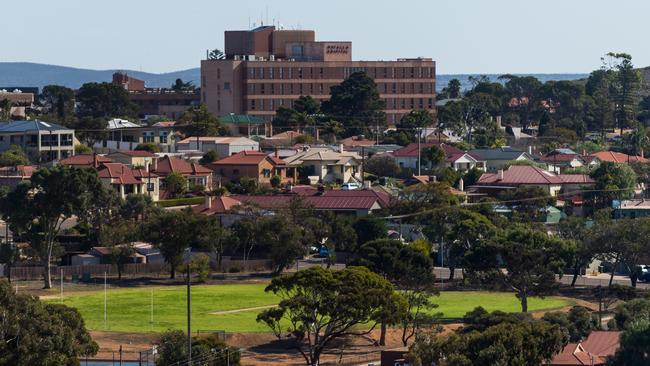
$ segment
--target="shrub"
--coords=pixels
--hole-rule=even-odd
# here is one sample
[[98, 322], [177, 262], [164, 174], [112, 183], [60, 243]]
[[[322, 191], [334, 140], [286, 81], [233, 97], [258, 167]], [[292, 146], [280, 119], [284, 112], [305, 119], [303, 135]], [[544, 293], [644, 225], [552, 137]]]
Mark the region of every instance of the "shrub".
[[161, 152], [160, 146], [158, 144], [152, 143], [142, 143], [138, 145], [137, 145], [134, 150], [139, 151], [148, 151], [152, 153], [157, 153]]
[[275, 188], [279, 187], [281, 183], [281, 178], [279, 175], [275, 175], [271, 177], [270, 182], [271, 186]]
[[210, 273], [210, 259], [208, 255], [204, 254], [197, 254], [191, 263], [190, 268], [191, 272], [197, 274], [197, 281], [201, 283], [205, 282], [209, 279]]

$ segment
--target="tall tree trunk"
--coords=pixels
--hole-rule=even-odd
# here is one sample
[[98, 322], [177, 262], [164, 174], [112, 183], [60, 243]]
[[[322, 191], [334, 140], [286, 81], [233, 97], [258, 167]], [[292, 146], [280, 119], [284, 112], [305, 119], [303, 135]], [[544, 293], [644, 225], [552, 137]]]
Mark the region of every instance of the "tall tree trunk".
[[638, 279], [638, 275], [635, 273], [631, 273], [630, 276], [631, 286], [634, 288], [636, 288]]
[[171, 265], [170, 277], [171, 279], [175, 279], [175, 274], [176, 276], [175, 270], [175, 266], [173, 265]]
[[580, 271], [580, 267], [579, 263], [576, 262], [574, 265], [574, 269], [573, 276], [571, 284], [571, 287], [574, 287], [576, 283]]
[[387, 327], [385, 322], [382, 322], [380, 328], [380, 336], [379, 345], [381, 346], [385, 346], [385, 342]]
[[47, 252], [45, 260], [46, 260], [45, 266], [44, 281], [44, 289], [48, 289], [52, 288], [51, 273], [51, 260], [53, 248], [53, 243], [49, 243], [48, 245]]
[[450, 266], [449, 269], [450, 273], [449, 274], [449, 281], [453, 281], [455, 277], [455, 266]]
[[520, 298], [522, 310], [523, 313], [527, 313], [528, 307], [528, 303], [527, 294], [523, 293], [520, 296]]
[[614, 263], [610, 277], [608, 286], [611, 287], [613, 283], [613, 280], [617, 266], [618, 266], [618, 255], [617, 255]]

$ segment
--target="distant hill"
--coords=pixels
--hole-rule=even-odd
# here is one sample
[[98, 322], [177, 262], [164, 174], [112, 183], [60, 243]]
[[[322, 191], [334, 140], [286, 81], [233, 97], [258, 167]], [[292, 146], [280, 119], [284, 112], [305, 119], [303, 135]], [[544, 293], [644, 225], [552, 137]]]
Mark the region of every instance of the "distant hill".
[[[196, 68], [159, 74], [130, 70], [115, 69], [111, 70], [94, 70], [44, 64], [20, 62], [0, 62], [0, 87], [37, 87], [41, 88], [46, 85], [63, 85], [75, 89], [87, 82], [106, 82], [111, 81], [113, 72], [123, 71], [136, 78], [144, 80], [147, 87], [169, 87], [178, 77], [184, 81], [192, 81], [196, 85], [200, 85], [200, 69]], [[437, 87], [438, 91], [445, 87], [450, 79], [458, 78], [461, 82], [464, 91], [471, 87], [469, 80], [470, 74], [459, 74], [457, 75], [437, 75]], [[526, 74], [537, 77], [543, 82], [550, 80], [573, 80], [585, 78], [588, 74]], [[496, 81], [499, 75], [495, 74], [487, 74], [490, 79]]]
[[115, 69], [111, 70], [93, 70], [35, 63], [9, 62], [0, 62], [0, 87], [37, 87], [41, 88], [46, 85], [61, 85], [76, 89], [88, 82], [111, 82], [113, 73], [123, 71], [134, 77], [145, 81], [147, 87], [170, 87], [176, 79], [180, 78], [184, 81], [193, 81], [196, 86], [200, 82], [200, 69], [198, 68], [159, 74], [128, 70]]

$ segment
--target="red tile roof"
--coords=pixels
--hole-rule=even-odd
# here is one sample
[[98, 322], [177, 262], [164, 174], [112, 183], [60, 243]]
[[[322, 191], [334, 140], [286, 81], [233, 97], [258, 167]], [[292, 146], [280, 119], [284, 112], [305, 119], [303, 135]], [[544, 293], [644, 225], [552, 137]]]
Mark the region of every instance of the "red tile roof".
[[263, 152], [248, 150], [250, 151], [242, 151], [212, 163], [210, 165], [214, 166], [227, 165], [259, 165], [263, 160], [268, 159], [272, 164], [279, 165], [286, 165], [286, 163], [281, 159], [274, 156], [270, 156]]
[[[311, 206], [315, 209], [328, 210], [357, 210], [361, 209], [370, 210], [376, 205], [382, 206], [377, 198], [368, 196], [346, 197], [324, 196], [307, 196], [303, 198], [305, 203]], [[290, 202], [293, 196], [289, 195], [259, 196], [243, 196], [237, 195], [231, 197], [244, 203], [252, 204], [260, 207], [270, 209], [286, 207]]]
[[345, 147], [354, 148], [352, 147], [368, 146], [372, 146], [376, 144], [376, 142], [377, 141], [358, 137], [360, 136], [353, 136], [344, 139], [338, 142], [341, 144]]
[[602, 161], [612, 162], [617, 163], [625, 163], [632, 162], [647, 163], [649, 159], [639, 156], [635, 156], [622, 153], [618, 152], [608, 151], [598, 152], [590, 155], [593, 157], [595, 157]]
[[126, 184], [142, 184], [141, 180], [137, 178], [134, 174], [132, 169], [125, 165], [121, 163], [104, 163], [100, 169], [99, 167], [98, 174], [99, 178], [111, 178], [111, 184], [115, 184], [119, 185]]
[[208, 208], [205, 203], [195, 206], [191, 209], [196, 213], [199, 213], [209, 215], [221, 214], [225, 213], [231, 209], [236, 206], [241, 205], [241, 202], [237, 200], [230, 197], [224, 196], [217, 197], [210, 197], [212, 207]]
[[550, 153], [541, 157], [540, 161], [541, 160], [548, 163], [567, 163], [572, 161], [577, 158], [581, 157], [577, 154], [563, 154], [555, 153], [557, 154]]
[[494, 173], [486, 173], [481, 176], [476, 184], [481, 185], [510, 185], [529, 184], [556, 185], [576, 183], [593, 183], [594, 181], [588, 176], [581, 174], [569, 174], [557, 175], [540, 168], [533, 166], [519, 166], [515, 165], [503, 171], [503, 178], [499, 178], [500, 172]]
[[556, 366], [604, 365], [608, 357], [613, 355], [619, 349], [619, 342], [620, 332], [616, 331], [593, 331], [586, 340], [580, 343], [569, 343], [559, 354], [555, 355], [549, 365]]
[[63, 165], [74, 166], [87, 166], [89, 167], [94, 165], [95, 156], [98, 164], [104, 163], [108, 163], [114, 161], [109, 158], [101, 155], [93, 154], [79, 154], [81, 155], [76, 155], [60, 160], [59, 164]]
[[[420, 148], [422, 151], [428, 148], [433, 146], [437, 146], [443, 150], [445, 154], [445, 160], [448, 162], [453, 162], [457, 160], [466, 154], [477, 160], [484, 160], [479, 157], [475, 155], [470, 154], [460, 149], [450, 145], [440, 142], [436, 142], [432, 143], [421, 143]], [[403, 157], [418, 158], [418, 143], [412, 143], [391, 153], [395, 157]]]
[[391, 200], [391, 196], [385, 192], [376, 191], [371, 189], [343, 190], [337, 190], [329, 189], [322, 191], [320, 191], [316, 188], [309, 186], [296, 186], [298, 187], [293, 187], [291, 193], [304, 197], [311, 196], [334, 197], [348, 198], [349, 197], [367, 197], [376, 198], [384, 208], [389, 205]]
[[157, 166], [154, 172], [162, 176], [166, 176], [174, 172], [189, 176], [190, 175], [203, 176], [212, 174], [212, 170], [210, 169], [195, 163], [191, 163], [187, 161], [173, 157], [166, 156], [158, 160]]
[[130, 150], [128, 151], [117, 151], [113, 153], [109, 154], [109, 156], [115, 154], [121, 154], [133, 157], [153, 157], [157, 156], [153, 153], [149, 151], [139, 150]]

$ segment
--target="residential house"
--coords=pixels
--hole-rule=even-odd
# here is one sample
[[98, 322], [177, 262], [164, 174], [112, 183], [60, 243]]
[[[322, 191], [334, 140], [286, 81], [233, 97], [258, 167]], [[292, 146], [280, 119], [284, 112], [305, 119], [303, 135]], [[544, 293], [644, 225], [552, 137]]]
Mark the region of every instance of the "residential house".
[[145, 143], [152, 143], [158, 145], [162, 152], [175, 152], [175, 136], [174, 126], [159, 124], [148, 126], [142, 126], [126, 120], [118, 119], [114, 119], [107, 122], [108, 137], [102, 141], [97, 142], [93, 147], [96, 151], [107, 152], [116, 151], [133, 150], [139, 145]]
[[344, 150], [349, 151], [356, 150], [361, 147], [367, 147], [376, 145], [376, 141], [372, 139], [367, 139], [362, 134], [358, 136], [353, 136], [340, 140], [339, 144], [343, 146]]
[[130, 194], [145, 194], [150, 196], [153, 201], [158, 201], [160, 197], [160, 180], [158, 175], [150, 171], [138, 168], [132, 168], [122, 163], [115, 162], [111, 163], [102, 163], [98, 170], [98, 175], [103, 184], [108, 188], [114, 189], [118, 193], [121, 198], [125, 198]]
[[59, 160], [57, 164], [75, 167], [99, 167], [101, 164], [113, 162], [113, 160], [103, 155], [92, 153], [94, 154], [83, 154], [71, 156], [67, 158]]
[[214, 171], [214, 176], [222, 182], [226, 181], [235, 182], [239, 182], [240, 178], [247, 177], [254, 179], [259, 183], [269, 185], [272, 177], [278, 175], [283, 183], [287, 181], [287, 165], [283, 160], [276, 156], [257, 151], [243, 151], [206, 165]]
[[612, 201], [613, 215], [615, 219], [630, 218], [634, 218], [645, 217], [650, 216], [650, 200], [646, 199], [631, 199], [629, 200], [616, 200]]
[[272, 132], [272, 128], [271, 123], [264, 120], [258, 117], [249, 115], [228, 114], [220, 117], [220, 122], [224, 125], [228, 127], [233, 136], [271, 136]]
[[596, 158], [602, 162], [625, 163], [647, 163], [650, 161], [642, 156], [629, 155], [624, 153], [617, 152], [611, 151], [602, 151], [594, 153], [589, 156]]
[[547, 165], [547, 170], [554, 173], [559, 174], [566, 172], [568, 170], [581, 167], [588, 165], [582, 156], [570, 149], [556, 149], [544, 155], [539, 160]]
[[19, 145], [32, 161], [44, 163], [62, 159], [75, 154], [74, 145], [74, 130], [57, 124], [36, 120], [24, 120], [20, 121], [0, 122], [0, 152], [5, 151], [12, 145]]
[[[93, 256], [99, 258], [99, 264], [112, 264], [111, 261], [112, 248], [99, 246], [97, 247], [93, 247], [88, 254]], [[129, 258], [129, 263], [145, 263], [146, 259], [143, 255], [139, 254], [136, 250], [136, 252], [132, 254]], [[91, 264], [96, 264], [95, 262]]]
[[468, 153], [475, 158], [485, 162], [486, 172], [496, 172], [497, 170], [504, 169], [509, 162], [516, 161], [525, 161], [534, 162], [534, 158], [532, 155], [521, 150], [506, 146], [506, 147], [483, 149], [474, 149], [469, 151]]
[[[294, 168], [290, 174], [294, 179], [294, 184], [299, 176], [308, 178], [311, 183], [343, 183], [361, 181], [360, 171], [361, 161], [361, 157], [355, 152], [335, 151], [329, 148], [312, 148], [306, 147], [294, 155], [284, 158], [289, 168]], [[298, 169], [302, 170], [300, 175]]]
[[36, 92], [30, 92], [26, 90], [22, 90], [17, 88], [12, 90], [0, 89], [0, 101], [7, 99], [11, 104], [9, 113], [9, 117], [13, 119], [25, 119], [27, 116], [26, 109], [33, 106], [34, 101], [35, 97], [38, 93], [38, 88], [36, 88]]
[[188, 187], [192, 185], [200, 185], [204, 186], [206, 190], [211, 190], [213, 185], [212, 177], [213, 171], [210, 169], [195, 163], [192, 163], [175, 157], [165, 156], [158, 160], [154, 173], [158, 175], [161, 179], [161, 188], [164, 189], [166, 185], [165, 184], [164, 179], [172, 173], [178, 173], [185, 177], [188, 181]]
[[[472, 154], [464, 152], [464, 151], [448, 144], [435, 142], [431, 143], [412, 143], [402, 148], [392, 152], [398, 165], [402, 168], [417, 170], [419, 159], [424, 169], [432, 169], [438, 167], [448, 167], [458, 171], [464, 171], [476, 168], [484, 171], [484, 162]], [[433, 166], [431, 162], [427, 161], [425, 154], [425, 150], [434, 146], [439, 148], [445, 153], [445, 161], [437, 166]]]
[[589, 366], [606, 365], [609, 357], [613, 356], [620, 347], [620, 331], [592, 331], [585, 340], [580, 342], [567, 344], [560, 353], [556, 354], [546, 365], [551, 366]]
[[258, 142], [245, 137], [218, 137], [208, 136], [204, 137], [188, 137], [176, 143], [176, 151], [200, 151], [204, 153], [213, 150], [221, 157], [226, 157], [238, 153], [242, 151], [259, 150], [259, 144]]
[[[194, 212], [210, 215], [218, 215], [224, 224], [236, 221], [238, 215], [235, 209], [239, 206], [248, 204], [270, 211], [286, 208], [296, 197], [300, 197], [305, 204], [316, 210], [329, 211], [360, 216], [368, 215], [373, 211], [387, 207], [392, 199], [386, 193], [365, 189], [351, 191], [335, 190], [318, 190], [311, 187], [295, 187], [291, 192], [273, 195], [234, 195], [227, 197], [213, 197], [202, 204], [194, 207]], [[227, 217], [234, 214], [235, 218]]]
[[480, 177], [475, 186], [472, 187], [472, 191], [492, 195], [496, 195], [502, 191], [515, 189], [522, 186], [529, 187], [541, 187], [552, 196], [557, 196], [561, 191], [564, 193], [575, 191], [587, 186], [591, 186], [595, 183], [593, 179], [587, 175], [583, 174], [555, 174], [534, 166], [522, 166], [514, 165], [505, 170], [500, 170], [496, 173], [485, 173]]
[[27, 165], [20, 165], [13, 167], [0, 167], [0, 186], [4, 186], [8, 187], [12, 189], [22, 182], [29, 181], [33, 173], [37, 170], [37, 166]]
[[157, 155], [148, 151], [136, 150], [129, 150], [125, 151], [116, 151], [111, 153], [106, 156], [116, 162], [121, 163], [133, 168], [140, 167], [146, 170], [155, 170], [156, 164], [158, 159]]

